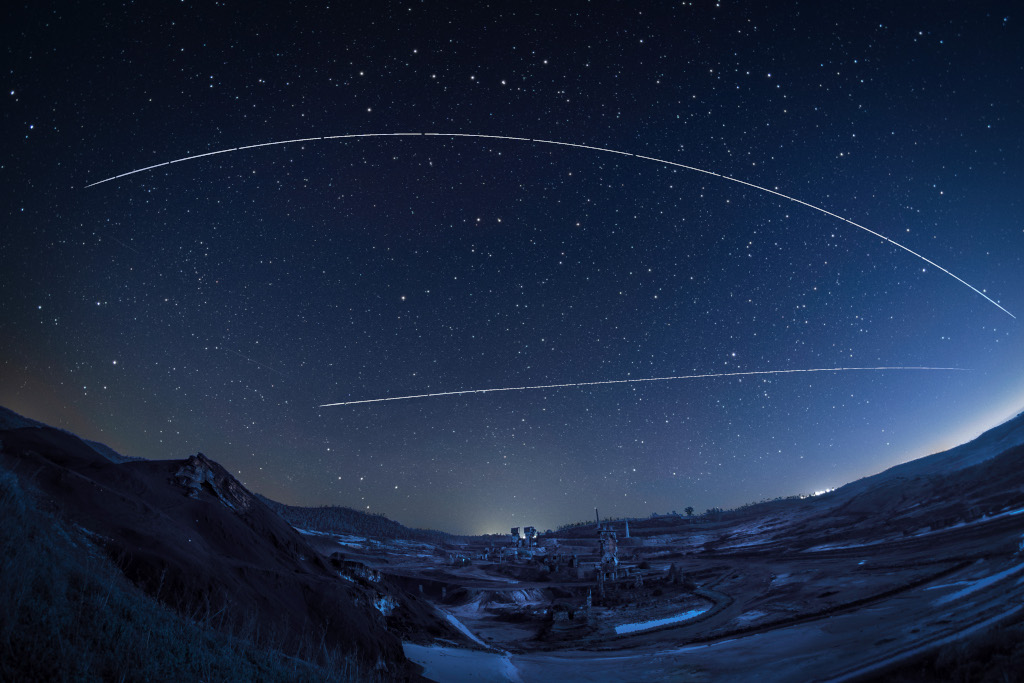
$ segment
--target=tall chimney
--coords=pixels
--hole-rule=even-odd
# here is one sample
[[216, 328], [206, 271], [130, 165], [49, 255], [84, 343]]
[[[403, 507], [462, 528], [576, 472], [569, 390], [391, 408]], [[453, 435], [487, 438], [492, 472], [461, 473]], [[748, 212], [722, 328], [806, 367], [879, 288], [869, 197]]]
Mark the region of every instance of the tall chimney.
[[597, 506], [596, 508], [595, 506], [595, 510], [596, 524], [599, 529], [600, 527], [600, 519]]

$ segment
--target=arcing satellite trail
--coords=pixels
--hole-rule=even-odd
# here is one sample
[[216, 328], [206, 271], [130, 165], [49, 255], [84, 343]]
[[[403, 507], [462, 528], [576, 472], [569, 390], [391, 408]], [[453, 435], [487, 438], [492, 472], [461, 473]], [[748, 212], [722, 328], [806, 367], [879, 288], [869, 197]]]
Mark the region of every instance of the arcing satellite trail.
[[694, 375], [612, 380], [515, 387], [476, 389], [380, 398], [321, 404], [320, 408], [373, 403], [471, 394], [550, 389], [619, 384], [732, 377], [759, 376], [804, 373], [812, 373], [870, 371], [906, 371], [910, 370], [925, 371], [964, 371], [965, 368], [900, 366], [885, 366], [879, 367], [827, 368], [796, 369], [765, 371], [755, 371], [700, 374]]
[[[5, 96], [7, 213], [0, 292], [0, 406], [107, 444], [120, 453], [166, 460], [203, 452], [251, 489], [288, 505], [369, 508], [409, 526], [480, 535], [527, 524], [553, 529], [594, 512], [627, 518], [691, 506], [701, 511], [831, 488], [965, 441], [1024, 410], [1024, 128], [1020, 92], [1024, 23], [1018, 13], [960, 3], [817, 3], [812, 11], [780, 12], [776, 3], [620, 3], [459, 3], [322, 3], [297, 11], [279, 4], [133, 3], [103, 12], [26, 2], [6, 25], [11, 62]], [[960, 367], [969, 371], [842, 371], [656, 381], [452, 395], [322, 408], [318, 405], [461, 391], [739, 372], [878, 366]], [[878, 234], [945, 267], [989, 299]], [[906, 541], [923, 547], [941, 534]], [[850, 219], [863, 229], [793, 199]]]
[[133, 170], [85, 185], [85, 189], [125, 177], [173, 164], [210, 156], [251, 149], [297, 143], [332, 140], [364, 138], [420, 136], [487, 139], [497, 139], [572, 147], [633, 157], [712, 176], [743, 185], [787, 200], [815, 210], [860, 229], [912, 255], [943, 272], [985, 299], [1012, 318], [1017, 318], [1005, 308], [980, 290], [945, 268], [906, 246], [880, 233], [821, 207], [768, 188], [736, 178], [696, 167], [652, 157], [604, 148], [573, 143], [510, 136], [458, 133], [367, 133], [303, 138], [263, 143], [219, 150], [189, 156]]

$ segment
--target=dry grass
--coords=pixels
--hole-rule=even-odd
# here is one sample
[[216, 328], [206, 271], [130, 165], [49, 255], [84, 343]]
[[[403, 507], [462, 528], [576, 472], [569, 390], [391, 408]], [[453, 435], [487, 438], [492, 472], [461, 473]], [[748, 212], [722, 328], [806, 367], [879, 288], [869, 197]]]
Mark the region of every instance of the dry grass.
[[81, 533], [39, 510], [12, 472], [0, 470], [0, 680], [35, 681], [155, 681], [178, 680], [215, 681], [277, 681], [366, 680], [375, 676], [360, 669], [353, 660], [333, 655], [311, 640], [303, 654], [320, 660], [320, 666], [279, 652], [255, 628], [244, 634], [229, 635], [214, 629], [216, 615], [180, 616], [127, 582], [119, 570]]

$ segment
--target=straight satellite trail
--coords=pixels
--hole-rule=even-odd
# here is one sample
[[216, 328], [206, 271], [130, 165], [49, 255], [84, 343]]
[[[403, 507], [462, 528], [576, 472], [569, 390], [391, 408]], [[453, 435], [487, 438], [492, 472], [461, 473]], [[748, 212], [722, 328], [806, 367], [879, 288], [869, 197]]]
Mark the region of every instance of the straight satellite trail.
[[805, 373], [813, 373], [871, 371], [965, 371], [966, 368], [909, 366], [883, 366], [879, 367], [822, 368], [714, 373], [678, 376], [597, 381], [514, 387], [463, 390], [360, 400], [322, 404], [320, 408], [437, 397], [502, 392], [551, 389], [618, 384], [734, 377], [775, 375]]
[[914, 256], [951, 277], [989, 302], [1014, 319], [1017, 317], [982, 291], [940, 265], [895, 240], [824, 208], [768, 188], [736, 178], [693, 166], [623, 151], [574, 143], [520, 137], [464, 133], [436, 133], [411, 132], [407, 133], [376, 133], [335, 135], [284, 140], [223, 149], [189, 156], [133, 170], [88, 184], [84, 189], [165, 166], [211, 156], [250, 149], [307, 142], [362, 138], [419, 136], [488, 139], [496, 139], [571, 147], [615, 154], [637, 158], [712, 176], [743, 185], [787, 200], [820, 212], [864, 231]]

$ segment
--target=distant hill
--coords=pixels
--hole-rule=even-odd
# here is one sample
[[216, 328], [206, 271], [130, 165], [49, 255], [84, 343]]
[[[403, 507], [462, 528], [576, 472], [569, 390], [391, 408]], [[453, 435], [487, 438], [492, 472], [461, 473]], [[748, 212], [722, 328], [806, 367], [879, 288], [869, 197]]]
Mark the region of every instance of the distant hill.
[[844, 485], [828, 496], [835, 498], [861, 494], [870, 489], [889, 484], [893, 481], [940, 475], [951, 475], [984, 463], [1015, 447], [1024, 445], [1024, 412], [1009, 420], [990, 429], [969, 442], [945, 451], [912, 460]]
[[440, 531], [405, 527], [405, 526], [380, 514], [370, 514], [342, 506], [299, 507], [286, 505], [257, 494], [261, 500], [295, 528], [330, 533], [347, 534], [385, 540], [407, 540], [441, 544], [460, 542], [464, 537]]
[[[945, 451], [913, 460], [847, 484], [831, 492], [815, 496], [792, 496], [747, 504], [731, 510], [713, 510], [691, 517], [672, 514], [629, 519], [631, 534], [636, 537], [684, 533], [698, 526], [735, 524], [738, 520], [776, 517], [794, 520], [804, 517], [827, 524], [829, 520], [840, 519], [846, 535], [865, 537], [879, 533], [927, 528], [943, 528], [1024, 505], [1024, 412], [987, 431], [969, 442]], [[561, 538], [586, 538], [594, 536], [595, 522], [588, 521], [560, 526], [557, 536]], [[623, 533], [625, 520], [601, 520]], [[787, 533], [795, 533], [795, 527], [790, 527]]]
[[[44, 429], [57, 431], [77, 437], [77, 436], [66, 430], [62, 430], [28, 418], [0, 405], [0, 431], [14, 429]], [[81, 439], [82, 442], [94, 451], [112, 462], [119, 463], [124, 462], [145, 460], [144, 458], [124, 456], [105, 444], [91, 440]]]

